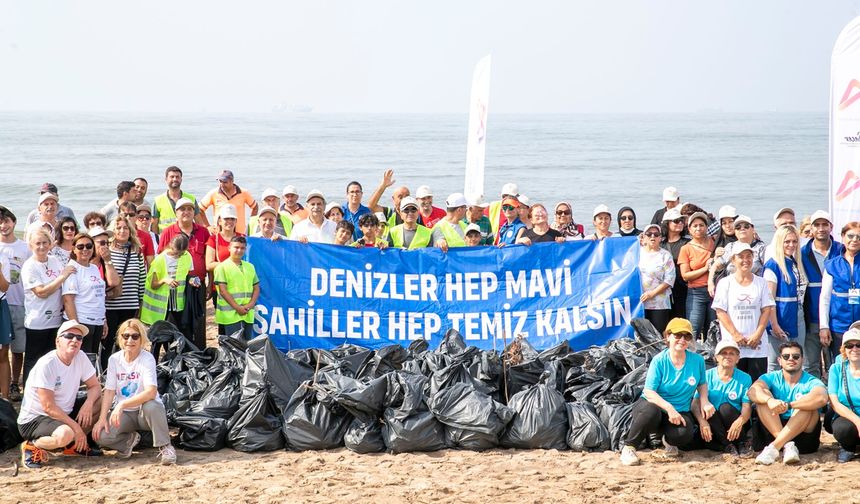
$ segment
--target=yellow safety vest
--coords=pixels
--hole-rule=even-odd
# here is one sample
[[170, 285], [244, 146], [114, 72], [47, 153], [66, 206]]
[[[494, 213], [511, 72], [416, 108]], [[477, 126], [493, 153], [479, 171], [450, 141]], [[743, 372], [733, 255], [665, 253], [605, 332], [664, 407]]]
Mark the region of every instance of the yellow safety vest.
[[[151, 282], [153, 275], [157, 275], [160, 281], [167, 278], [166, 252], [162, 252], [153, 261], [147, 275], [141, 311], [141, 321], [149, 325], [160, 320], [165, 320], [168, 307], [168, 303], [171, 287], [165, 284], [156, 289], [151, 289]], [[179, 283], [176, 289], [177, 301], [176, 311], [181, 311], [185, 308], [185, 290], [188, 273], [192, 267], [192, 259], [190, 253], [186, 251], [183, 255], [178, 258], [176, 274], [175, 278]]]
[[[238, 304], [247, 304], [251, 300], [257, 278], [254, 266], [250, 262], [241, 261], [241, 267], [235, 263], [230, 258], [216, 265], [215, 272], [215, 284], [226, 285], [227, 290]], [[216, 303], [215, 319], [216, 323], [224, 325], [236, 323], [242, 321], [253, 324], [254, 316], [254, 310], [250, 310], [246, 315], [242, 316], [221, 296], [220, 292], [216, 289], [217, 298]]]
[[[255, 216], [251, 216], [249, 221], [248, 228], [248, 236], [251, 236], [259, 231], [259, 215]], [[284, 235], [288, 238], [292, 230], [293, 223], [288, 217], [282, 214], [279, 214], [279, 217], [285, 232]]]
[[[464, 237], [458, 234], [451, 223], [445, 219], [441, 219], [434, 227], [440, 227], [442, 233], [449, 247], [465, 247], [466, 245]], [[461, 220], [459, 224], [464, 231], [465, 227]]]
[[[174, 207], [167, 195], [167, 192], [156, 197], [154, 201], [154, 205], [158, 212], [158, 221], [159, 235], [165, 229], [176, 222], [176, 216]], [[190, 200], [196, 204], [196, 200], [194, 196], [183, 191], [181, 196]]]
[[[407, 250], [414, 250], [426, 247], [429, 245], [432, 238], [432, 230], [422, 225], [417, 225], [415, 234]], [[390, 228], [390, 234], [394, 247], [399, 248], [404, 248], [404, 225], [400, 224]]]
[[497, 236], [500, 225], [500, 219], [502, 208], [502, 201], [494, 201], [490, 203], [489, 212], [488, 211], [492, 233], [492, 234]]

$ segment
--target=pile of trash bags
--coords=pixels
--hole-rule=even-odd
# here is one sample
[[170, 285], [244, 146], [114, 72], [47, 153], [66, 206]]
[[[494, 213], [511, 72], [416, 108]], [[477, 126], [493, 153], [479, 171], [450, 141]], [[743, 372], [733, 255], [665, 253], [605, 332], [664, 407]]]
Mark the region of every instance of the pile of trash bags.
[[436, 350], [420, 339], [407, 347], [392, 345], [373, 350], [347, 343], [331, 350], [303, 349], [283, 353], [264, 336], [246, 342], [236, 337], [219, 337], [219, 348], [198, 349], [169, 323], [160, 321], [152, 326], [149, 338], [167, 346], [158, 364], [158, 386], [171, 426], [178, 428], [177, 445], [184, 449], [213, 451], [226, 447], [247, 452], [280, 450], [324, 450], [344, 446], [357, 453], [434, 451], [447, 448], [485, 450], [497, 447], [588, 451], [619, 450], [631, 420], [632, 403], [641, 395], [649, 360], [664, 348], [661, 336], [646, 319], [635, 319], [632, 324], [636, 337], [572, 352], [566, 341], [548, 350], [537, 351], [523, 338], [515, 338], [501, 353], [468, 346], [458, 332], [450, 330]]

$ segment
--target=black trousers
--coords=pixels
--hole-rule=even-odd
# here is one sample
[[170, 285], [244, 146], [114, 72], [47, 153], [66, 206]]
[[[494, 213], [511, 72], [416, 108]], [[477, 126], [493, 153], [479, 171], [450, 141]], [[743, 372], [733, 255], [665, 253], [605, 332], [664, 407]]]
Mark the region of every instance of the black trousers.
[[856, 426], [850, 421], [842, 417], [835, 417], [832, 423], [832, 434], [842, 448], [849, 451], [854, 452], [857, 450], [858, 444], [860, 444], [860, 435]]
[[638, 448], [649, 434], [662, 434], [668, 443], [675, 446], [684, 446], [690, 444], [694, 439], [696, 421], [691, 412], [684, 412], [680, 413], [684, 418], [687, 425], [675, 425], [669, 422], [668, 415], [664, 410], [641, 397], [634, 405], [632, 411], [632, 422], [626, 438], [625, 444]]
[[26, 334], [26, 342], [23, 366], [23, 381], [20, 387], [23, 389], [31, 369], [32, 369], [38, 360], [56, 347], [55, 340], [57, 336], [57, 331], [59, 327], [46, 329], [33, 329], [25, 328]]
[[662, 334], [671, 317], [672, 313], [672, 309], [650, 310], [644, 310], [646, 319], [650, 321], [657, 331]]
[[720, 451], [732, 444], [739, 444], [748, 438], [750, 426], [750, 422], [745, 423], [742, 429], [740, 437], [734, 441], [728, 441], [728, 431], [732, 424], [741, 416], [741, 412], [735, 408], [729, 403], [723, 403], [717, 410], [715, 414], [708, 420], [712, 434], [712, 442], [704, 444], [707, 448]]
[[762, 375], [767, 372], [767, 360], [766, 356], [761, 358], [740, 358], [736, 367], [750, 375], [753, 383]]
[[111, 354], [115, 351], [117, 332], [120, 325], [127, 320], [134, 318], [137, 313], [137, 309], [118, 309], [112, 310], [106, 310], [106, 318], [108, 331], [104, 338], [101, 342], [100, 357], [101, 366], [103, 370], [107, 369], [108, 360]]
[[82, 351], [88, 354], [98, 355], [99, 347], [104, 329], [104, 325], [94, 325], [84, 324], [89, 330], [82, 343], [81, 350]]

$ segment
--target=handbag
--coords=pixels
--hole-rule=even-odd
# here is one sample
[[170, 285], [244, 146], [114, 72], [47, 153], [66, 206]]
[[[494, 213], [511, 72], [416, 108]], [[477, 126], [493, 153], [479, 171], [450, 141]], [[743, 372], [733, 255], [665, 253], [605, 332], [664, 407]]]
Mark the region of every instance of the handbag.
[[105, 296], [106, 300], [111, 300], [116, 299], [122, 296], [123, 290], [124, 277], [127, 271], [129, 265], [131, 253], [131, 247], [129, 246], [126, 251], [125, 260], [122, 270], [122, 272], [119, 276], [119, 284], [111, 287], [106, 291]]

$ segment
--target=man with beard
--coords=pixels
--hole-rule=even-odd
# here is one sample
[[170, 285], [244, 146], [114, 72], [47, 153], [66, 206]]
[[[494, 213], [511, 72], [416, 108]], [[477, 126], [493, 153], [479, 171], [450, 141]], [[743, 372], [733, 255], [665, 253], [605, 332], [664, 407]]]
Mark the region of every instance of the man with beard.
[[208, 225], [199, 209], [196, 199], [192, 194], [182, 191], [181, 187], [183, 176], [181, 169], [175, 166], [171, 166], [166, 169], [165, 174], [165, 181], [168, 189], [165, 193], [160, 195], [155, 198], [153, 208], [151, 229], [155, 232], [160, 234], [167, 228], [175, 223], [177, 219], [176, 210], [176, 205], [179, 200], [183, 198], [191, 202], [194, 213], [194, 221], [203, 226]]

